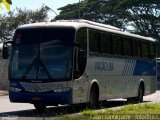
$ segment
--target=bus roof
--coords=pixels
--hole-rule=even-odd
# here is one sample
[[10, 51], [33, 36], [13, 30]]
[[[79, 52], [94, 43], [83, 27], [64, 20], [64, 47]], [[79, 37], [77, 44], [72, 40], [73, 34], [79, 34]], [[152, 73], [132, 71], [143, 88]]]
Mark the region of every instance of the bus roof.
[[23, 25], [17, 28], [27, 28], [42, 27], [50, 27], [48, 26], [53, 27], [51, 26], [56, 27], [72, 27], [76, 29], [78, 29], [84, 27], [91, 28], [96, 30], [100, 30], [113, 33], [122, 35], [127, 36], [128, 36], [140, 39], [156, 42], [156, 39], [154, 39], [150, 37], [146, 37], [135, 34], [133, 34], [128, 32], [120, 31], [122, 30], [118, 28], [110, 25], [107, 25], [99, 23], [86, 20], [82, 19], [77, 19], [73, 20], [56, 20], [52, 22], [45, 22], [35, 23]]

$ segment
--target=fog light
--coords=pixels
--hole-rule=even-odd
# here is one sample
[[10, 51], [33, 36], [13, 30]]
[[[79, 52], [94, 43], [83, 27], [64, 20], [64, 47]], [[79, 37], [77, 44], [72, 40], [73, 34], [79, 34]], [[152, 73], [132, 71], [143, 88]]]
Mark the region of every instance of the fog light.
[[70, 88], [60, 88], [62, 89], [58, 89], [52, 90], [57, 93], [62, 92], [66, 92], [70, 91]]
[[9, 90], [15, 92], [21, 92], [21, 89], [12, 87], [10, 87]]

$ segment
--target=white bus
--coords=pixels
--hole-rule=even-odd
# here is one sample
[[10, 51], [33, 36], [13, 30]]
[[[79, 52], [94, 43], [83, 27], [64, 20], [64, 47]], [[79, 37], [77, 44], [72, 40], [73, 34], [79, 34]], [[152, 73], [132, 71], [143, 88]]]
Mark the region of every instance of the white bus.
[[117, 28], [112, 26], [97, 23], [85, 20], [62, 20], [60, 21], [37, 23], [21, 26], [16, 29], [13, 41], [4, 43], [3, 53], [3, 57], [7, 58], [7, 50], [8, 52], [7, 44], [12, 43], [11, 53], [9, 61], [9, 79], [10, 83], [9, 92], [9, 97], [11, 102], [32, 103], [37, 110], [44, 110], [48, 105], [69, 104], [88, 103], [92, 106], [96, 106], [98, 102], [110, 99], [123, 98], [130, 100], [143, 101], [143, 96], [151, 94], [156, 91], [156, 40], [151, 38], [144, 37], [137, 35], [124, 32]]

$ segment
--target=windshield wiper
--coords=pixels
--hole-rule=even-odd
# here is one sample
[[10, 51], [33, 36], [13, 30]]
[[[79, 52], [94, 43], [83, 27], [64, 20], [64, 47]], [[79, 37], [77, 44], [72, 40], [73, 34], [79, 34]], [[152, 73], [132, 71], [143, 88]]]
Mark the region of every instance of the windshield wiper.
[[40, 69], [40, 64], [46, 74], [49, 80], [53, 79], [52, 78], [52, 77], [48, 71], [43, 63], [39, 57], [39, 55], [37, 55], [35, 59], [34, 58], [30, 65], [28, 65], [28, 66], [23, 74], [21, 78], [21, 80], [25, 80], [30, 71], [34, 68], [32, 67], [35, 67], [36, 75], [36, 79], [38, 79], [39, 75], [38, 77], [38, 73]]
[[30, 65], [28, 65], [28, 66], [23, 74], [21, 78], [21, 80], [24, 80], [32, 69], [32, 68], [35, 64], [36, 59], [37, 58], [33, 59]]
[[41, 65], [44, 71], [48, 77], [50, 81], [52, 78], [52, 77], [49, 72], [46, 68], [42, 61], [41, 60], [40, 58], [39, 61], [39, 65]]

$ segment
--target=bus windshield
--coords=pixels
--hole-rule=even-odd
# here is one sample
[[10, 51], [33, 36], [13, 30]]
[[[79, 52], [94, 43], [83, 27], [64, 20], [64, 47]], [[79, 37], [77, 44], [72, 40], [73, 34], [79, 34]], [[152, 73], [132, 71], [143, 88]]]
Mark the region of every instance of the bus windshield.
[[47, 28], [43, 29], [28, 29], [18, 30], [15, 35], [11, 61], [10, 68], [10, 75], [12, 79], [18, 79], [22, 81], [26, 81], [30, 80], [35, 81], [50, 80], [54, 81], [61, 80], [66, 81], [64, 80], [69, 80], [71, 77], [71, 71], [72, 65], [71, 67], [73, 49], [74, 33], [74, 29], [60, 28], [53, 28], [45, 29]]

